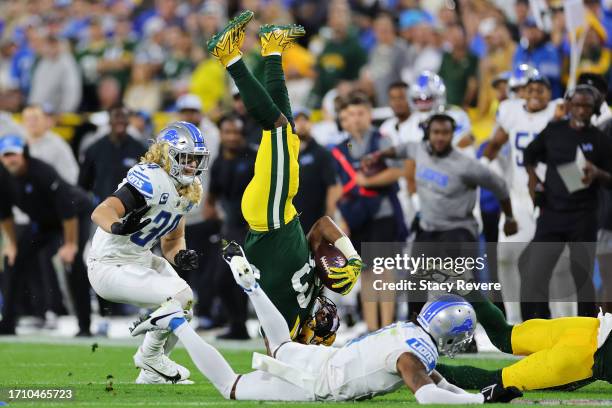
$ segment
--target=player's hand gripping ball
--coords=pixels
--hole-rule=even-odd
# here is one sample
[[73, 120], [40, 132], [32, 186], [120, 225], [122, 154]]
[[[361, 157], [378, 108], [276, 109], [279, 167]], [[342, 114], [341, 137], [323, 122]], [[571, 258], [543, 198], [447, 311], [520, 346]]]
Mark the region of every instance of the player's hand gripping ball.
[[347, 260], [337, 248], [328, 242], [322, 242], [315, 252], [317, 271], [319, 277], [325, 286], [333, 291], [344, 295], [349, 293], [355, 285], [364, 265], [361, 259], [357, 257]]

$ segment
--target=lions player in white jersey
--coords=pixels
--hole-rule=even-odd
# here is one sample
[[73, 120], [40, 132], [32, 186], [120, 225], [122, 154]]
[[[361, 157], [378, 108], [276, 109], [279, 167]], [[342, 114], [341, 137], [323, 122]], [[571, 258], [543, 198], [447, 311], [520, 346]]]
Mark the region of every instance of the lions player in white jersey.
[[471, 394], [449, 383], [435, 371], [439, 353], [452, 356], [466, 346], [472, 338], [476, 325], [474, 308], [462, 298], [452, 295], [427, 303], [417, 318], [417, 323], [399, 322], [350, 341], [341, 348], [328, 347], [291, 342], [289, 329], [283, 317], [257, 283], [257, 277], [238, 245], [233, 243], [236, 248], [224, 254], [236, 281], [248, 295], [269, 341], [271, 356], [254, 353], [252, 366], [257, 370], [244, 375], [237, 375], [215, 348], [202, 340], [185, 321], [180, 305], [175, 301], [169, 301], [145, 319], [137, 322], [132, 330], [132, 336], [143, 332], [168, 328], [174, 332], [185, 346], [195, 364], [225, 398], [238, 400], [331, 401], [362, 400], [394, 391], [404, 384], [413, 391], [418, 403], [475, 404], [486, 402], [506, 402], [522, 394], [515, 388], [504, 388], [497, 384], [485, 388], [482, 393]]
[[[98, 226], [92, 241], [92, 246], [88, 260], [88, 274], [91, 285], [98, 295], [109, 301], [131, 304], [143, 307], [157, 307], [171, 297], [188, 317], [193, 301], [193, 293], [187, 283], [177, 275], [172, 265], [185, 270], [195, 269], [199, 260], [196, 251], [186, 249], [184, 234], [185, 226], [184, 216], [199, 204], [202, 194], [200, 177], [207, 168], [209, 155], [202, 134], [196, 126], [186, 122], [174, 122], [162, 130], [140, 163], [131, 168], [116, 192], [102, 202], [94, 211], [91, 218]], [[134, 358], [134, 364], [142, 369], [135, 383], [172, 383], [180, 381], [188, 383], [189, 371], [168, 358], [167, 354], [176, 342], [176, 338], [169, 338], [171, 333], [167, 331], [147, 333]], [[163, 257], [156, 256], [150, 250], [160, 240]]]
[[484, 161], [489, 162], [495, 159], [504, 144], [509, 143], [510, 149], [510, 196], [513, 203], [514, 215], [519, 227], [518, 233], [512, 236], [506, 236], [500, 233], [500, 242], [514, 243], [509, 245], [499, 245], [498, 250], [499, 278], [504, 288], [505, 303], [508, 321], [515, 323], [520, 322], [520, 308], [518, 303], [520, 287], [518, 265], [519, 256], [535, 234], [535, 221], [534, 206], [528, 190], [528, 177], [523, 164], [523, 151], [547, 125], [555, 117], [560, 100], [551, 101], [551, 89], [547, 79], [536, 72], [530, 74], [523, 92], [524, 99], [517, 98], [504, 101], [498, 108], [496, 130], [483, 153]]

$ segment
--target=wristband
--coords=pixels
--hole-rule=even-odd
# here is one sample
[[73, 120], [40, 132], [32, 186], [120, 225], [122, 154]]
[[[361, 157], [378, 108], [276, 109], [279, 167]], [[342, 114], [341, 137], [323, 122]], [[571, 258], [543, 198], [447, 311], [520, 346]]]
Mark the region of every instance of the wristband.
[[410, 195], [410, 200], [415, 211], [415, 212], [419, 212], [421, 209], [420, 199], [417, 193], [415, 193]]
[[335, 241], [334, 245], [348, 260], [352, 258], [359, 258], [359, 256], [353, 245], [350, 240], [347, 236], [343, 235], [343, 236]]

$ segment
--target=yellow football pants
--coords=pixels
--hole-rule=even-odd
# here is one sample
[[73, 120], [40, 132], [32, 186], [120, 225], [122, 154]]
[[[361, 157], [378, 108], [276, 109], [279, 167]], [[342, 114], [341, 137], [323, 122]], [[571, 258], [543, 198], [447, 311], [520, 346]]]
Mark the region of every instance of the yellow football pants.
[[252, 230], [263, 232], [277, 229], [291, 221], [298, 214], [292, 202], [293, 197], [297, 194], [299, 183], [299, 166], [298, 159], [300, 142], [298, 137], [293, 131], [290, 124], [271, 130], [264, 130], [256, 158], [254, 175], [244, 192], [241, 204], [242, 214]]
[[502, 370], [503, 386], [514, 386], [522, 390], [535, 390], [563, 385], [592, 377], [592, 367], [594, 363], [594, 355], [597, 350], [597, 339], [599, 324], [599, 320], [595, 318], [578, 317], [552, 319], [533, 319], [515, 326], [512, 331], [511, 340], [514, 355], [523, 355], [528, 356], [518, 362]]

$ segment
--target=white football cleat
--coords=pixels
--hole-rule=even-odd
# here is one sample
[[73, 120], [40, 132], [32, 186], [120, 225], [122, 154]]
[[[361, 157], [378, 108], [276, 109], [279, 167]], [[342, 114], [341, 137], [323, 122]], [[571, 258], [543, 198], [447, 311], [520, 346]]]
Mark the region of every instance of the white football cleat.
[[187, 380], [190, 376], [190, 371], [186, 368], [175, 362], [168, 357], [163, 353], [148, 357], [143, 354], [140, 347], [133, 357], [135, 366], [142, 369], [136, 381], [137, 384], [150, 384], [173, 383], [178, 383]]
[[172, 382], [155, 373], [148, 370], [141, 369], [139, 374], [135, 381], [136, 384], [167, 384], [190, 385], [195, 383], [188, 379], [180, 380], [175, 383]]
[[227, 262], [238, 285], [242, 287], [245, 291], [249, 292], [253, 289], [258, 287], [257, 281], [260, 277], [259, 273], [254, 271], [252, 267], [249, 263], [243, 251], [241, 246], [234, 241], [233, 241], [224, 246], [222, 251], [224, 260]]
[[158, 330], [167, 330], [170, 322], [173, 318], [183, 318], [185, 317], [183, 309], [180, 303], [177, 300], [171, 299], [164, 303], [156, 310], [147, 316], [141, 318], [133, 323], [133, 325], [130, 330], [132, 336], [136, 336], [149, 331]]

